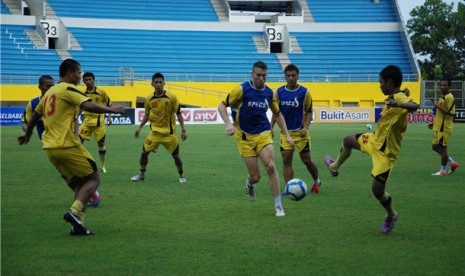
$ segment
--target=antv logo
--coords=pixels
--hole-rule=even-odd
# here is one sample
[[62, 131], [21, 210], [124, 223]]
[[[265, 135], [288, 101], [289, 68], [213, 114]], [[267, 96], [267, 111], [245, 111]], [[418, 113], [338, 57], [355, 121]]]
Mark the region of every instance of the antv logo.
[[211, 122], [216, 122], [217, 120], [218, 115], [217, 114], [217, 110], [211, 109], [213, 110], [195, 110], [193, 115], [195, 123], [196, 122], [202, 121]]

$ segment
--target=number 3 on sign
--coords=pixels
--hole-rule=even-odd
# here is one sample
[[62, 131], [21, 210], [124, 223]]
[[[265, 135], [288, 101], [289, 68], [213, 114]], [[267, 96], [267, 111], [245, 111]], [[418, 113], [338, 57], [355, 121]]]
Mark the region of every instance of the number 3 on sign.
[[282, 41], [282, 32], [272, 27], [271, 27], [267, 29], [268, 37], [269, 37], [269, 41], [273, 42], [278, 41]]
[[54, 38], [58, 38], [59, 36], [58, 30], [59, 22], [56, 20], [45, 20], [40, 22], [48, 38], [49, 37]]

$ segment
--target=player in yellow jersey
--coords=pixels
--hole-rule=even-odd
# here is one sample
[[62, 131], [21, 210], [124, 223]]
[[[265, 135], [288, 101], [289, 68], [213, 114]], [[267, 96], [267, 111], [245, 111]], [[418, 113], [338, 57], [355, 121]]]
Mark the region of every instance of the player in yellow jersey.
[[365, 133], [348, 136], [344, 138], [343, 143], [338, 156], [334, 161], [330, 156], [325, 156], [325, 163], [328, 167], [331, 174], [334, 177], [338, 175], [338, 170], [343, 163], [349, 158], [352, 149], [356, 149], [366, 153], [371, 156], [373, 168], [371, 174], [373, 178], [372, 187], [372, 192], [387, 212], [387, 216], [381, 228], [381, 233], [386, 234], [392, 231], [398, 216], [397, 212], [393, 209], [391, 196], [385, 190], [391, 173], [400, 151], [403, 134], [407, 128], [407, 113], [415, 111], [419, 107], [407, 94], [400, 90], [402, 83], [402, 73], [399, 67], [393, 65], [389, 65], [380, 72], [379, 80], [382, 93], [387, 96], [375, 133]]
[[[108, 172], [105, 165], [106, 155], [106, 148], [105, 143], [106, 135], [105, 114], [94, 113], [85, 111], [83, 114], [84, 119], [79, 129], [79, 135], [82, 143], [85, 141], [89, 141], [93, 133], [94, 134], [94, 138], [98, 144], [101, 170], [104, 173]], [[106, 92], [101, 88], [95, 86], [95, 75], [91, 72], [86, 72], [83, 76], [83, 81], [86, 86], [86, 90], [85, 95], [91, 98], [92, 102], [98, 104], [109, 106], [112, 104], [110, 99]], [[97, 189], [89, 201], [87, 205], [97, 207], [100, 202], [100, 194]], [[108, 114], [107, 119], [109, 126], [112, 122], [111, 114]]]
[[160, 144], [172, 155], [179, 175], [179, 183], [186, 183], [187, 181], [183, 173], [183, 164], [179, 152], [179, 144], [176, 129], [176, 116], [181, 128], [181, 140], [186, 140], [187, 136], [183, 118], [181, 112], [181, 108], [176, 96], [168, 91], [164, 90], [165, 83], [163, 74], [159, 73], [155, 73], [152, 77], [152, 85], [155, 91], [146, 97], [145, 104], [145, 114], [135, 132], [135, 137], [138, 138], [142, 128], [149, 120], [151, 130], [146, 139], [143, 146], [140, 158], [140, 172], [131, 178], [131, 181], [140, 181], [145, 179], [145, 173], [148, 162], [148, 155], [153, 151], [155, 154]]
[[[83, 115], [84, 119], [79, 129], [79, 134], [82, 142], [89, 141], [93, 133], [94, 137], [98, 145], [101, 164], [101, 172], [106, 173], [107, 171], [105, 166], [106, 152], [105, 139], [106, 137], [105, 114], [101, 114], [83, 111]], [[102, 88], [95, 86], [95, 75], [91, 72], [86, 72], [83, 76], [83, 81], [86, 86], [86, 90], [85, 95], [91, 98], [92, 102], [103, 105], [109, 106], [113, 105], [107, 93]], [[111, 114], [108, 114], [107, 121], [110, 126], [112, 122]]]
[[[432, 145], [432, 149], [441, 156], [441, 168], [438, 172], [431, 174], [434, 176], [445, 176], [454, 172], [459, 167], [459, 163], [453, 160], [451, 156], [448, 153], [447, 148], [453, 127], [453, 118], [455, 114], [455, 100], [453, 95], [450, 91], [451, 82], [450, 79], [442, 79], [440, 82], [441, 96], [439, 100], [435, 105], [436, 111], [434, 122], [429, 124], [429, 128], [433, 130], [434, 134]], [[446, 171], [448, 161], [450, 167], [449, 172]]]
[[75, 121], [79, 108], [83, 110], [98, 113], [123, 113], [125, 109], [121, 106], [117, 107], [109, 107], [92, 103], [77, 87], [81, 77], [81, 68], [79, 62], [72, 59], [67, 59], [61, 63], [59, 70], [60, 76], [60, 82], [49, 89], [39, 103], [27, 128], [24, 135], [17, 138], [20, 145], [28, 143], [33, 129], [37, 123], [40, 116], [42, 116], [45, 128], [42, 139], [43, 149], [47, 152], [49, 160], [57, 169], [70, 188], [74, 191], [74, 201], [69, 210], [65, 212], [64, 219], [71, 224], [71, 235], [89, 235], [93, 234], [84, 225], [84, 219], [87, 201], [98, 187], [100, 182], [96, 164], [91, 155], [83, 146], [75, 133]]

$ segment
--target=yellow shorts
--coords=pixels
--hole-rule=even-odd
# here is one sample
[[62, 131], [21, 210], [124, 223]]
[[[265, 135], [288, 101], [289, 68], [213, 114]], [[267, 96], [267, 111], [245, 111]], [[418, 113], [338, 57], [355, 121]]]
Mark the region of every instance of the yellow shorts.
[[172, 154], [177, 150], [179, 145], [178, 138], [176, 134], [162, 134], [157, 132], [151, 131], [145, 141], [143, 147], [145, 152], [157, 152], [157, 150], [160, 144], [165, 147], [166, 150], [171, 154]]
[[438, 145], [447, 146], [450, 137], [450, 133], [448, 132], [446, 132], [434, 131], [434, 135], [432, 143], [434, 145]]
[[70, 180], [76, 177], [81, 178], [85, 177], [97, 171], [97, 166], [92, 156], [83, 145], [73, 147], [54, 149], [46, 149], [50, 162], [55, 166], [65, 180]]
[[373, 143], [371, 143], [371, 139], [373, 139], [374, 133], [364, 133], [359, 136], [358, 141], [361, 151], [366, 153], [371, 156], [373, 169], [371, 173], [373, 177], [377, 176], [388, 171], [391, 171], [394, 166], [396, 159], [389, 156], [375, 147]]
[[267, 131], [257, 134], [246, 134], [236, 129], [235, 134], [236, 143], [239, 151], [240, 155], [245, 158], [250, 157], [257, 157], [263, 148], [268, 145], [273, 143], [272, 134], [271, 136], [271, 131]]
[[87, 141], [89, 141], [92, 134], [93, 133], [94, 133], [94, 137], [97, 142], [104, 138], [106, 134], [106, 127], [105, 125], [97, 126], [89, 126], [85, 124], [81, 124], [79, 128], [79, 134], [81, 138]]
[[[303, 137], [300, 136], [301, 131], [299, 130], [297, 131], [290, 131], [289, 133], [295, 144], [296, 149], [300, 152], [306, 148], [308, 143], [308, 150], [311, 147], [310, 136], [308, 133]], [[284, 134], [282, 132], [280, 135], [280, 147], [285, 150], [294, 150], [294, 149], [287, 140]]]

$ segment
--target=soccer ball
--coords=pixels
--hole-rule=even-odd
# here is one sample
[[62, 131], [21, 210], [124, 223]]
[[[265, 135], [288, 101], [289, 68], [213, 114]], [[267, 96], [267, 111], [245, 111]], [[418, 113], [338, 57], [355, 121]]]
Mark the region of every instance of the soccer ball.
[[291, 180], [287, 183], [285, 187], [285, 191], [282, 194], [294, 201], [298, 201], [302, 199], [307, 195], [308, 189], [306, 184], [303, 180], [295, 178]]
[[100, 195], [98, 189], [93, 193], [93, 194], [87, 203], [87, 206], [91, 206], [96, 207], [99, 205], [100, 201]]
[[367, 124], [366, 127], [367, 130], [372, 130], [372, 125], [371, 124]]

